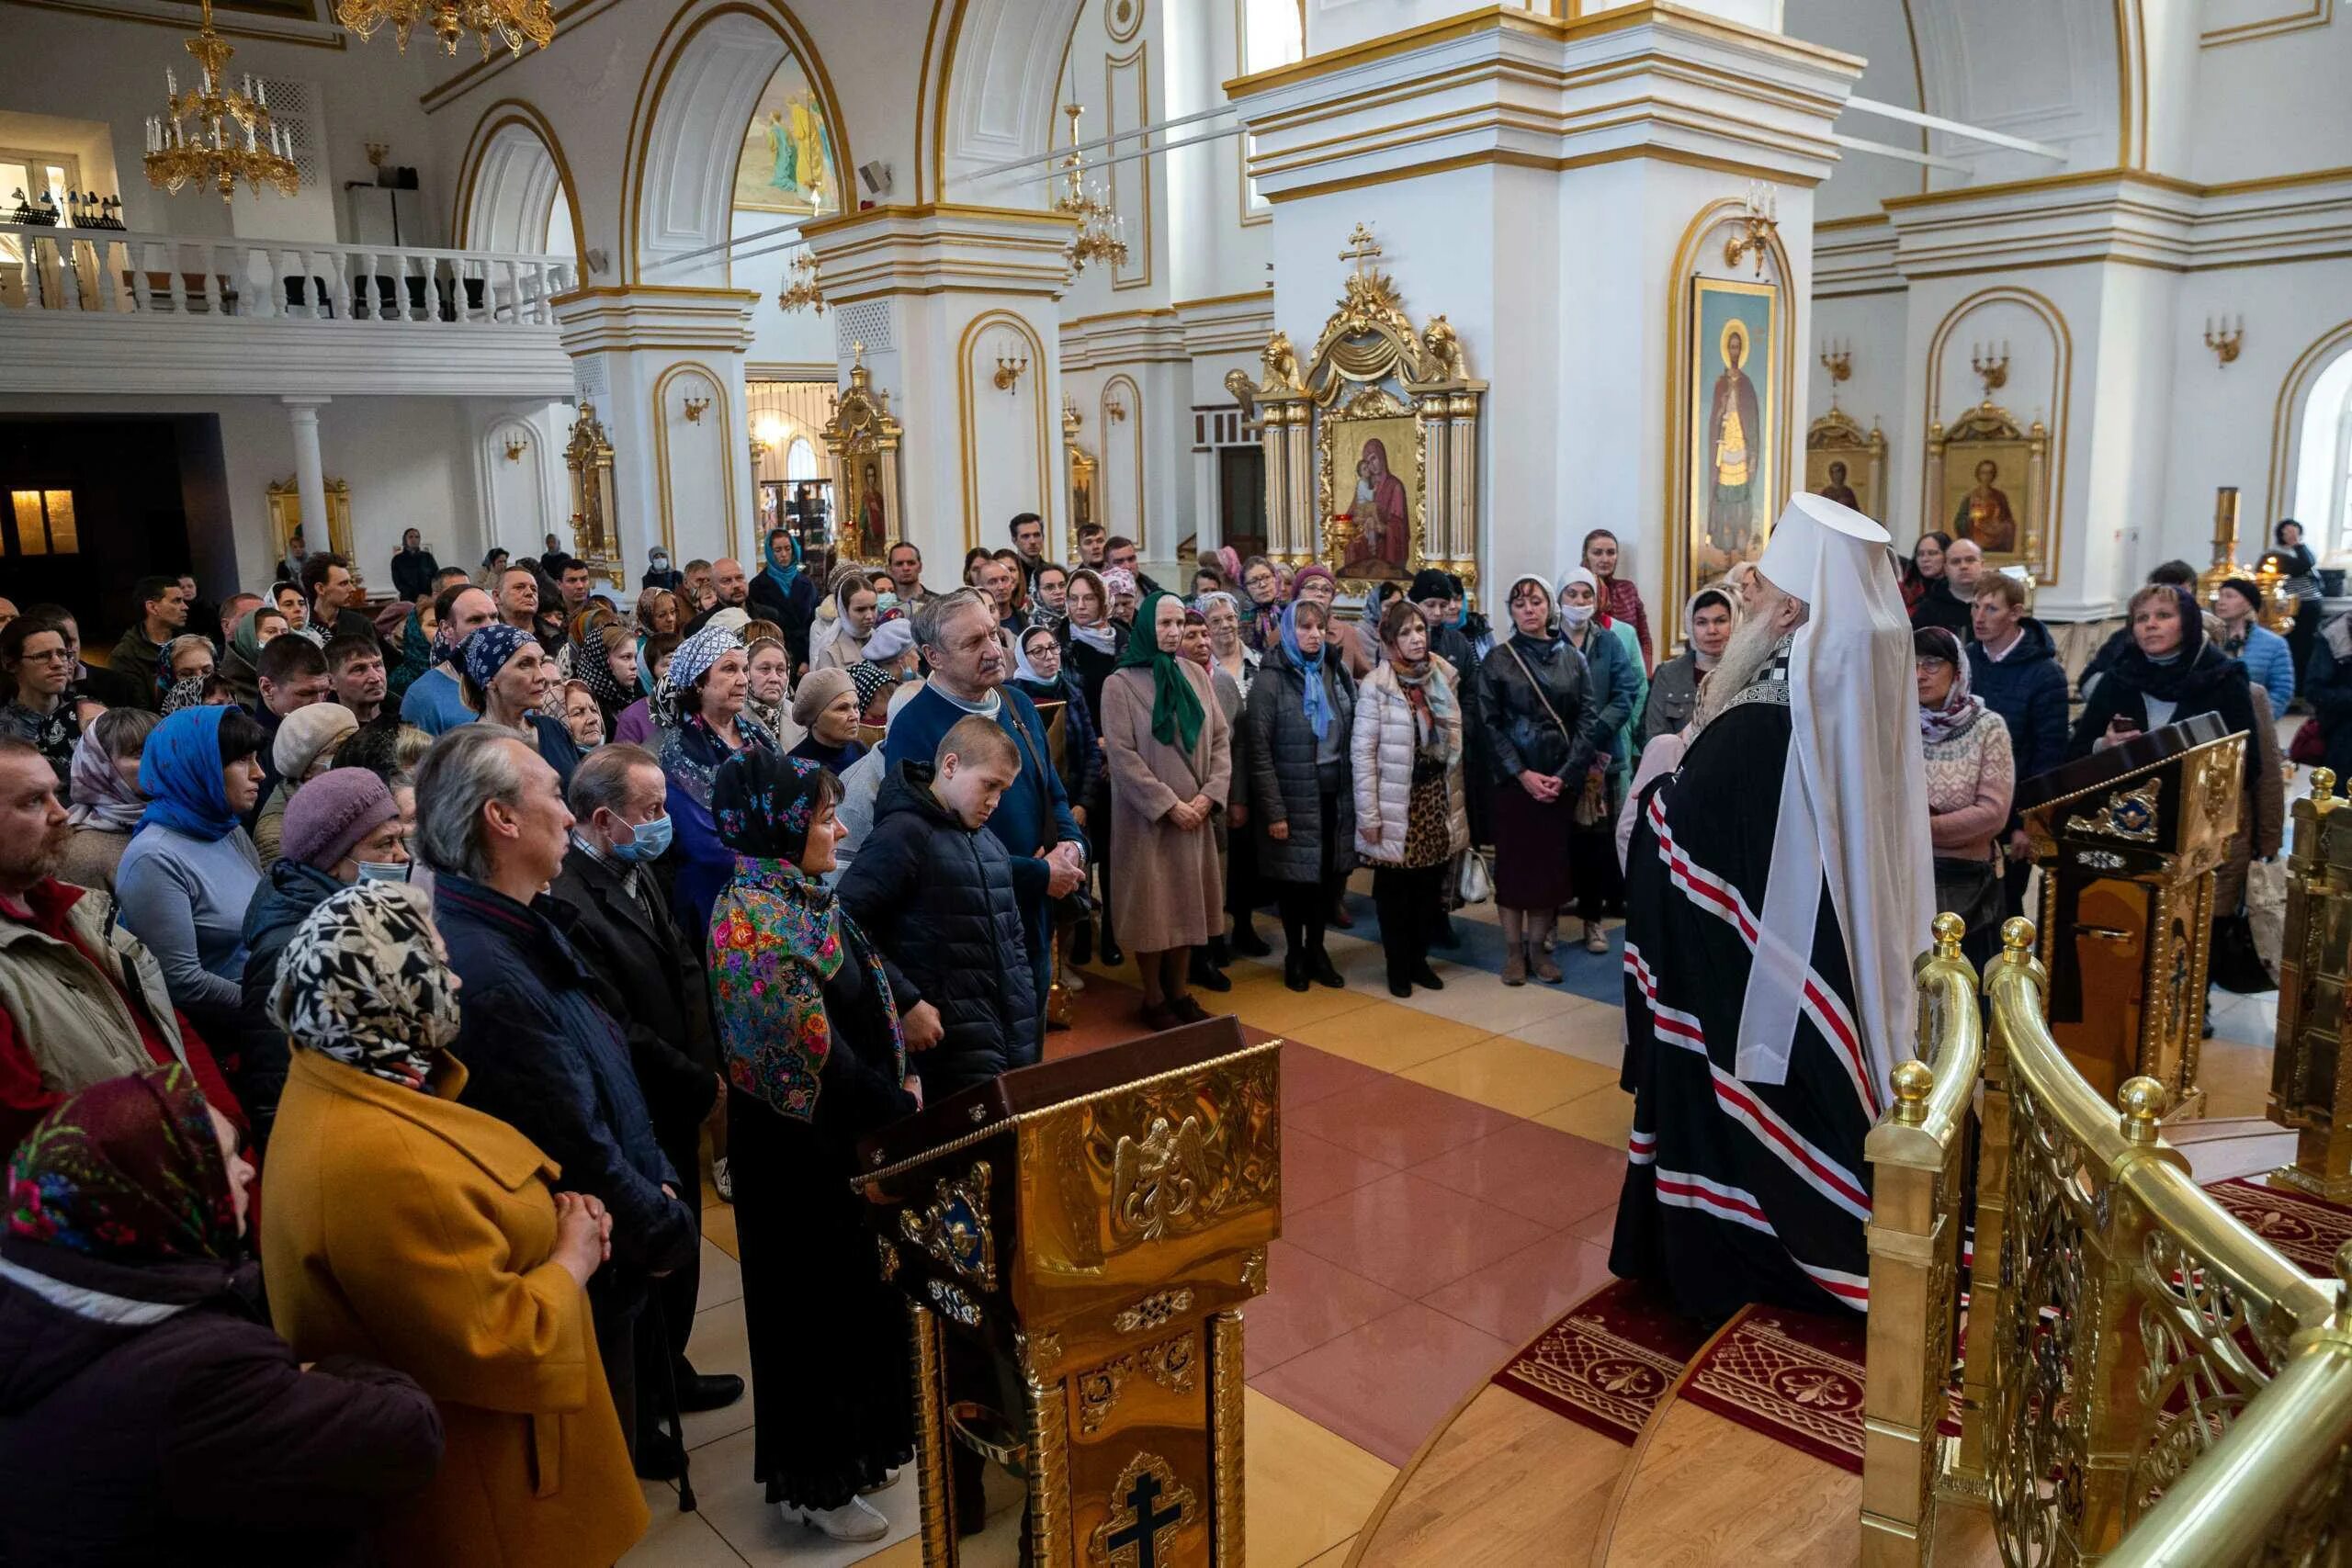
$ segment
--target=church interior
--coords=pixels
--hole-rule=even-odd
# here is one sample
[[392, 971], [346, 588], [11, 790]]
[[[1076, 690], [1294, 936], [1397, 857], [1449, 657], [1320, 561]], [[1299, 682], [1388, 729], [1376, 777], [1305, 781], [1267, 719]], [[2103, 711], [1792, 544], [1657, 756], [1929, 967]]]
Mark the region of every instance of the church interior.
[[[631, 598], [650, 558], [762, 561], [771, 528], [819, 520], [843, 557], [878, 566], [905, 539], [934, 587], [1032, 513], [1059, 560], [1097, 524], [1171, 586], [1222, 550], [1335, 573], [1342, 615], [1434, 569], [1498, 625], [1515, 576], [1555, 581], [1609, 529], [1661, 660], [1685, 645], [1694, 593], [1756, 553], [1792, 493], [1828, 494], [1883, 524], [1906, 562], [1922, 535], [1975, 543], [2080, 674], [2160, 562], [2277, 589], [2280, 520], [2300, 521], [2327, 617], [2352, 608], [2352, 17], [2331, 0], [0, 0], [0, 595], [66, 605], [91, 629], [136, 623], [138, 572], [188, 570], [209, 596], [271, 581], [298, 525], [377, 582], [408, 531], [464, 569], [557, 538]], [[888, 1538], [854, 1545], [785, 1526], [750, 1482], [751, 1401], [684, 1420], [695, 1494], [645, 1481], [652, 1523], [627, 1568], [960, 1563], [1221, 1566], [2338, 1561], [2352, 1421], [2346, 1004], [2352, 859], [2331, 776], [2290, 764], [2267, 990], [2204, 992], [2215, 796], [2238, 787], [2211, 741], [2144, 765], [2170, 794], [2135, 808], [2119, 774], [2021, 807], [2043, 870], [2000, 952], [1963, 958], [1955, 933], [1919, 930], [1917, 1044], [1870, 1141], [1869, 1313], [1837, 1321], [1752, 1309], [1702, 1337], [1613, 1286], [1608, 1262], [1634, 1105], [1622, 1083], [1628, 959], [1613, 916], [1594, 949], [1561, 940], [1558, 985], [1509, 985], [1493, 908], [1464, 908], [1441, 990], [1389, 998], [1363, 882], [1329, 946], [1347, 988], [1286, 987], [1278, 959], [1239, 961], [1219, 1006], [1279, 1064], [1279, 1199], [1259, 1232], [1203, 1231], [1187, 1268], [1240, 1267], [1237, 1331], [1205, 1349], [1182, 1508], [1159, 1538], [1149, 1487], [1046, 1509], [1072, 1416], [1057, 1403], [989, 1470], [988, 1526], [958, 1542], [915, 1485], [880, 1495]], [[695, 1366], [748, 1371], [731, 1211], [707, 1188]], [[1127, 1040], [1136, 968], [1095, 962], [1049, 1066]], [[2109, 923], [2097, 954], [2050, 949], [2076, 893]]]

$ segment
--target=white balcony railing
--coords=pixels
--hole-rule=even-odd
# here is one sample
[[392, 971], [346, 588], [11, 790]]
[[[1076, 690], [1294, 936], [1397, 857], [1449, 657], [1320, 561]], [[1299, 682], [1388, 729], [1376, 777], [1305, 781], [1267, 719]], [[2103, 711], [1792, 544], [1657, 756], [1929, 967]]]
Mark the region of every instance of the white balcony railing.
[[543, 255], [252, 239], [211, 238], [0, 223], [0, 320], [8, 310], [346, 321], [389, 330], [398, 326], [554, 326], [549, 299], [577, 286], [574, 262]]

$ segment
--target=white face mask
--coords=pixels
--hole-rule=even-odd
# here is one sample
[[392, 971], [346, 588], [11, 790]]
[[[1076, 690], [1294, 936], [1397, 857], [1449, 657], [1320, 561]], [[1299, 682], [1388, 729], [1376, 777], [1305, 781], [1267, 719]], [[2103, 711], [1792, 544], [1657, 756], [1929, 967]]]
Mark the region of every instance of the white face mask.
[[1566, 626], [1580, 630], [1591, 621], [1598, 608], [1596, 604], [1563, 604], [1559, 609]]

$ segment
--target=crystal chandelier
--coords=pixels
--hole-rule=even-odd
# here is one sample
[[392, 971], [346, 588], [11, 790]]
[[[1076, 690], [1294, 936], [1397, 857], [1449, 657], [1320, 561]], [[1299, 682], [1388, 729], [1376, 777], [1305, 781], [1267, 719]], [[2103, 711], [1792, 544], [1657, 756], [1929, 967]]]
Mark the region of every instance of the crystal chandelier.
[[484, 59], [490, 58], [494, 42], [503, 43], [513, 54], [519, 54], [526, 42], [543, 49], [552, 40], [557, 26], [549, 0], [337, 0], [334, 12], [338, 21], [366, 41], [386, 22], [393, 26], [399, 50], [404, 53], [412, 32], [422, 22], [437, 37], [446, 54], [455, 56], [460, 39], [469, 31], [479, 38]]
[[1066, 188], [1054, 203], [1054, 210], [1077, 220], [1078, 229], [1069, 249], [1074, 271], [1082, 272], [1090, 262], [1106, 263], [1116, 268], [1128, 259], [1123, 220], [1105, 200], [1099, 181], [1091, 186], [1086, 179], [1084, 159], [1079, 149], [1079, 124], [1083, 109], [1074, 103], [1065, 107], [1070, 125], [1071, 150], [1063, 162]]
[[[226, 203], [241, 177], [256, 194], [266, 182], [289, 197], [300, 188], [290, 128], [282, 132], [273, 124], [266, 104], [266, 87], [247, 73], [234, 90], [228, 86], [224, 67], [234, 51], [213, 28], [210, 0], [202, 0], [200, 32], [184, 45], [199, 64], [200, 84], [183, 95], [173, 69], [166, 69], [168, 115], [147, 118], [144, 164], [151, 184], [174, 195], [189, 183], [210, 183]], [[192, 138], [184, 121], [196, 122]]]
[[804, 249], [789, 266], [786, 286], [779, 295], [777, 302], [781, 310], [788, 312], [809, 309], [821, 317], [826, 305], [820, 280], [818, 264], [812, 251]]

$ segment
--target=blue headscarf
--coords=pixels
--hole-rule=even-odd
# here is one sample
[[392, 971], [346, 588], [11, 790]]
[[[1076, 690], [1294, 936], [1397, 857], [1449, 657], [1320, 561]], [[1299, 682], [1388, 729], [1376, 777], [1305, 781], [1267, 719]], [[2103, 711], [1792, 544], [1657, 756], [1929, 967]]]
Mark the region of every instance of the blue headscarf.
[[778, 562], [772, 536], [765, 547], [767, 562], [763, 574], [788, 596], [800, 573], [801, 547], [797, 537], [786, 531], [786, 536], [791, 550], [790, 562]]
[[1280, 645], [1289, 663], [1302, 673], [1304, 710], [1318, 743], [1327, 737], [1331, 720], [1330, 707], [1323, 676], [1324, 660], [1328, 656], [1329, 643], [1313, 657], [1304, 653], [1298, 641], [1296, 625], [1298, 601], [1295, 600], [1283, 609], [1281, 620]]
[[483, 625], [469, 637], [458, 651], [466, 674], [479, 687], [487, 692], [492, 681], [524, 647], [537, 642], [531, 635], [501, 621]]
[[230, 708], [215, 705], [185, 707], [164, 717], [149, 737], [141, 755], [139, 786], [150, 797], [139, 827], [162, 826], [207, 841], [218, 841], [240, 826], [226, 795], [218, 731]]

